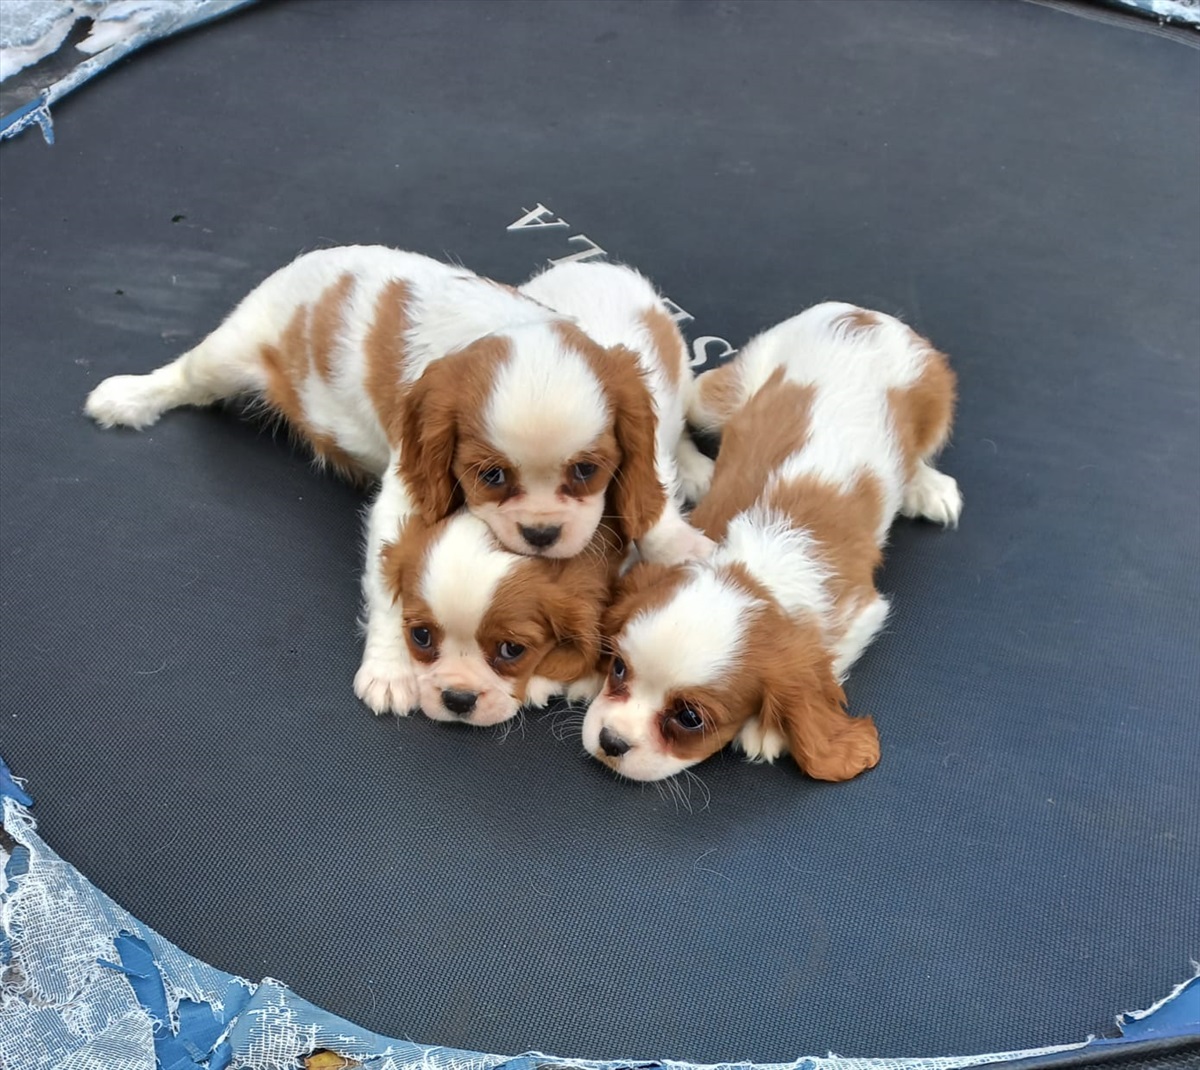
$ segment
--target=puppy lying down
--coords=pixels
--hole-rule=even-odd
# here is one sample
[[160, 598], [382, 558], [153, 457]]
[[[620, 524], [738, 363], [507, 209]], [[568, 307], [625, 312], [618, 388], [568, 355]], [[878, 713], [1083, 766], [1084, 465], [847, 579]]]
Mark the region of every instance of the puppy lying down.
[[873, 583], [890, 526], [897, 513], [952, 525], [958, 521], [962, 501], [956, 483], [930, 463], [950, 436], [956, 381], [943, 353], [891, 316], [839, 303], [818, 305], [754, 338], [731, 363], [699, 378], [689, 414], [692, 424], [723, 434], [711, 488], [691, 520], [719, 544], [709, 560], [685, 565], [638, 564], [625, 577], [605, 625], [608, 655], [605, 688], [586, 713], [582, 736], [588, 752], [620, 774], [641, 781], [670, 777], [735, 741], [752, 759], [771, 761], [788, 751], [802, 770], [817, 779], [840, 782], [876, 765], [881, 753], [873, 720], [846, 715], [841, 680], [884, 622], [889, 607]]
[[[150, 374], [113, 376], [90, 393], [85, 410], [103, 426], [147, 427], [172, 408], [250, 396], [286, 421], [319, 461], [379, 486], [369, 512], [364, 580], [366, 644], [354, 691], [373, 711], [404, 713], [422, 704], [432, 716], [451, 714], [488, 724], [518, 700], [547, 693], [550, 678], [531, 676], [544, 643], [499, 639], [510, 654], [519, 645], [525, 652], [509, 660], [489, 651], [489, 696], [468, 704], [465, 684], [437, 688], [429, 680], [430, 650], [414, 643], [404, 584], [384, 569], [386, 550], [416, 540], [431, 549], [423, 569], [443, 569], [478, 598], [503, 568], [525, 577], [531, 588], [595, 569], [586, 587], [597, 592], [608, 571], [609, 540], [633, 541], [646, 559], [670, 562], [709, 552], [711, 543], [683, 520], [675, 495], [674, 451], [681, 448], [682, 402], [692, 386], [680, 339], [653, 287], [629, 268], [554, 269], [531, 281], [539, 300], [451, 265], [384, 247], [344, 247], [308, 253], [272, 275], [249, 294], [217, 329], [184, 355]], [[578, 326], [573, 315], [594, 308], [592, 322], [613, 340], [602, 345]], [[579, 621], [551, 620], [549, 611], [537, 618], [554, 633], [588, 631]], [[461, 519], [432, 530], [464, 508], [489, 527], [492, 539]], [[687, 456], [693, 481], [705, 481], [704, 459]], [[557, 678], [556, 685], [579, 684], [592, 670]], [[584, 557], [573, 571], [548, 563]], [[598, 592], [588, 612], [597, 617], [605, 599]], [[432, 551], [443, 543], [458, 546], [455, 555]], [[513, 560], [519, 554], [537, 558], [542, 565]], [[566, 314], [549, 306], [554, 300], [572, 308]]]

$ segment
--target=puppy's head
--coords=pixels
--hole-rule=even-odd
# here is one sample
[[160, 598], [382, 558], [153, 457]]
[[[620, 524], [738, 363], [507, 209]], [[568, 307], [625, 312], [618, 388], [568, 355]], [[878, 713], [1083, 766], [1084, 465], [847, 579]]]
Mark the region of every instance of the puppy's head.
[[620, 774], [634, 780], [659, 780], [676, 774], [724, 748], [756, 717], [761, 731], [787, 748], [800, 768], [815, 779], [845, 780], [876, 764], [879, 754], [877, 731], [869, 718], [849, 718], [817, 626], [799, 624], [786, 616], [737, 566], [716, 568], [708, 564], [668, 567], [642, 564], [629, 572], [604, 623], [608, 675], [603, 692], [590, 706], [583, 725], [583, 741], [590, 754]]
[[401, 431], [401, 469], [427, 523], [434, 523], [462, 504], [486, 522], [502, 545], [513, 553], [550, 558], [575, 557], [590, 543], [605, 512], [619, 518], [625, 538], [637, 539], [651, 527], [666, 505], [666, 491], [658, 481], [654, 466], [656, 417], [650, 393], [633, 354], [620, 347], [604, 349], [566, 321], [532, 324], [482, 339], [432, 364], [407, 392]]
[[465, 510], [431, 526], [414, 517], [406, 524], [399, 539], [384, 549], [384, 572], [389, 588], [402, 602], [406, 643], [418, 667], [421, 708], [431, 719], [483, 726], [498, 724], [514, 716], [524, 702], [529, 681], [536, 674], [565, 684], [593, 673], [600, 653], [599, 619], [608, 600], [615, 571], [615, 554], [605, 555], [605, 527], [584, 554], [569, 560], [548, 560], [512, 554], [498, 545], [485, 523]]

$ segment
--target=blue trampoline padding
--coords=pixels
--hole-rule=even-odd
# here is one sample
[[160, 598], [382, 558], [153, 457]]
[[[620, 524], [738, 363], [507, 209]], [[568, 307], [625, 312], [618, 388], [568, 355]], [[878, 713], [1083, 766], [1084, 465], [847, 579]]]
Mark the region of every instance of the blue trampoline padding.
[[128, 35], [89, 57], [79, 52], [80, 61], [70, 71], [47, 87], [33, 100], [0, 117], [0, 140], [14, 136], [33, 125], [39, 125], [47, 143], [53, 143], [54, 137], [50, 106], [131, 53], [157, 40], [197, 27], [255, 2], [255, 0], [202, 0], [198, 3], [160, 3], [155, 6], [145, 6], [122, 15], [136, 27]]
[[[317, 1008], [271, 978], [256, 982], [220, 971], [183, 952], [127, 913], [53, 852], [35, 832], [31, 799], [0, 758], [0, 797], [5, 835], [0, 838], [4, 877], [0, 898], [0, 958], [7, 980], [0, 988], [0, 1065], [29, 1070], [54, 1070], [65, 1065], [107, 1065], [125, 1070], [170, 1070], [295, 1067], [304, 1056], [326, 1049], [374, 1070], [420, 1067], [424, 1070], [544, 1070], [563, 1061], [537, 1053], [508, 1057], [433, 1046], [382, 1036]], [[1010, 1053], [925, 1059], [842, 1059], [833, 1055], [758, 1066], [763, 1070], [950, 1070], [1006, 1059], [1030, 1065], [1061, 1054], [1138, 1049], [1147, 1041], [1172, 1041], [1166, 1051], [1200, 1040], [1200, 974], [1183, 983], [1148, 1011], [1121, 1016], [1122, 1036]], [[569, 1066], [605, 1070], [663, 1066], [666, 1060], [590, 1061], [571, 1059]], [[728, 1063], [730, 1070], [756, 1064]], [[670, 1063], [677, 1070], [696, 1064]]]

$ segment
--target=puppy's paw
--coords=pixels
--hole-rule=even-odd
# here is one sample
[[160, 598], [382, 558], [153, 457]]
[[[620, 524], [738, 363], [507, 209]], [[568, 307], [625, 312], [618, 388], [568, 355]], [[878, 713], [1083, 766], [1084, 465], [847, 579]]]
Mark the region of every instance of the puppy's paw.
[[690, 439], [681, 439], [676, 461], [681, 491], [686, 501], [696, 505], [708, 492], [712, 480], [715, 462], [699, 450]]
[[83, 410], [103, 428], [118, 426], [140, 429], [150, 426], [157, 421], [163, 410], [159, 388], [153, 383], [151, 375], [119, 375], [104, 380], [89, 394]]
[[745, 724], [734, 741], [750, 761], [771, 763], [788, 751], [786, 738], [772, 728], [764, 728], [759, 718], [755, 717]]
[[603, 688], [604, 682], [604, 677], [598, 674], [591, 674], [566, 686], [566, 699], [572, 703], [590, 703], [600, 692]]
[[901, 507], [902, 514], [908, 517], [927, 519], [947, 527], [956, 527], [962, 510], [963, 500], [956, 481], [951, 477], [922, 462], [904, 491]]
[[658, 526], [637, 544], [642, 560], [668, 565], [680, 564], [692, 560], [707, 560], [716, 549], [716, 544], [704, 534], [681, 519], [676, 524]]
[[407, 658], [367, 655], [354, 678], [354, 691], [357, 697], [378, 715], [389, 713], [405, 716], [420, 705], [417, 678], [411, 663]]
[[541, 708], [549, 705], [555, 697], [565, 696], [568, 687], [561, 682], [534, 675], [526, 686], [525, 704], [532, 707]]

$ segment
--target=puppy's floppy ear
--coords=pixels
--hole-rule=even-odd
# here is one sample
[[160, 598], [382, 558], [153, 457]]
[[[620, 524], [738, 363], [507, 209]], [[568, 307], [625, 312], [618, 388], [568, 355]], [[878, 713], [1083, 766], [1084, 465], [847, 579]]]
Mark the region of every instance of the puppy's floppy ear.
[[760, 716], [764, 727], [774, 729], [788, 740], [790, 753], [802, 771], [814, 779], [830, 781], [845, 781], [876, 765], [880, 756], [878, 733], [870, 717], [851, 718], [846, 712], [844, 692], [833, 676], [831, 658], [814, 636], [799, 638], [771, 654], [762, 669], [764, 691]]
[[464, 502], [452, 468], [457, 442], [459, 393], [454, 388], [452, 360], [443, 358], [432, 362], [419, 379], [409, 386], [403, 400], [400, 422], [400, 448], [399, 471], [415, 500], [416, 506], [426, 522], [432, 524], [449, 515]]
[[621, 345], [607, 350], [605, 384], [613, 408], [614, 432], [623, 459], [611, 485], [612, 503], [627, 537], [634, 540], [641, 539], [659, 518], [667, 505], [667, 491], [658, 478], [655, 465], [657, 418], [648, 384], [634, 354]]
[[574, 682], [595, 670], [601, 653], [600, 618], [610, 598], [614, 571], [602, 557], [591, 555], [587, 551], [575, 558], [563, 560], [557, 569], [553, 584], [542, 602], [542, 612], [558, 644], [536, 666], [538, 675], [560, 682]]

